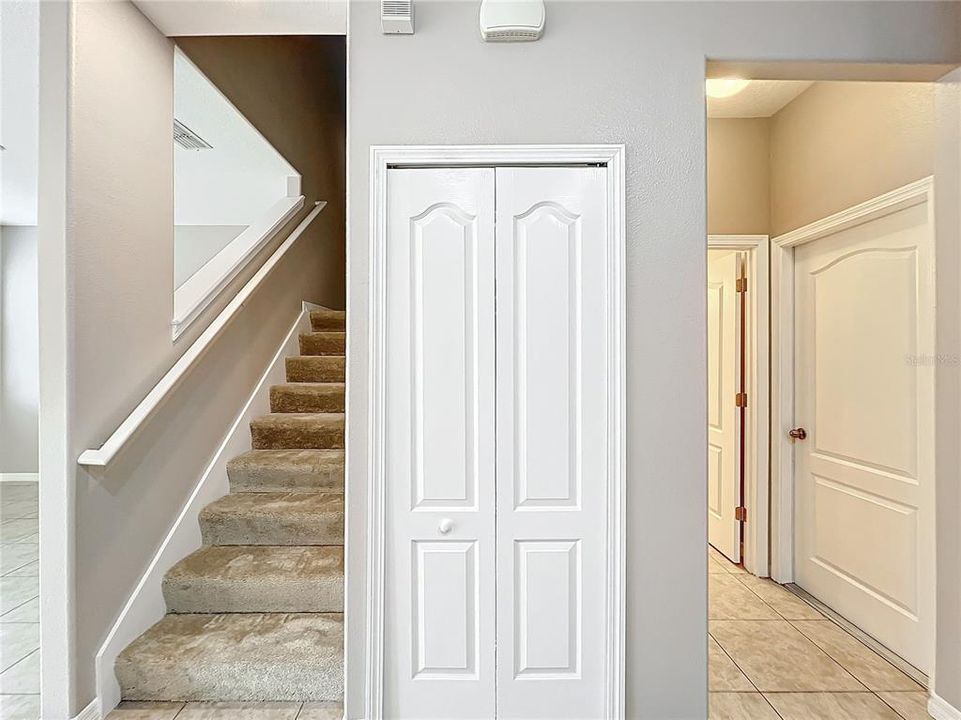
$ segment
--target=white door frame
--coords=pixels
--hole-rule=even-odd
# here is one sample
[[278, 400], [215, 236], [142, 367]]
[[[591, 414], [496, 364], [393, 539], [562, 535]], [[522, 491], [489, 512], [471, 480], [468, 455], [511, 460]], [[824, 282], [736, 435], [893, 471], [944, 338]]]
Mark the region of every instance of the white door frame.
[[794, 425], [794, 257], [793, 248], [927, 201], [929, 241], [933, 250], [935, 237], [934, 210], [934, 178], [929, 176], [772, 239], [771, 246], [771, 404], [772, 412], [771, 443], [771, 577], [779, 583], [792, 583], [795, 578], [794, 555], [794, 468], [793, 443], [788, 440], [787, 433]]
[[386, 346], [386, 314], [387, 170], [399, 166], [536, 166], [601, 164], [608, 170], [608, 272], [611, 279], [607, 308], [607, 332], [613, 400], [609, 412], [610, 442], [607, 480], [608, 522], [606, 586], [609, 591], [605, 622], [607, 627], [606, 718], [624, 718], [625, 648], [625, 562], [626, 416], [625, 367], [626, 363], [625, 282], [625, 145], [506, 145], [502, 146], [372, 146], [370, 153], [370, 188], [369, 285], [370, 333], [368, 473], [366, 662], [365, 683], [365, 717], [369, 720], [381, 720], [383, 712], [385, 534]]
[[748, 399], [746, 410], [744, 441], [745, 463], [745, 495], [743, 502], [748, 511], [745, 533], [743, 563], [747, 572], [767, 578], [770, 568], [769, 547], [770, 527], [769, 504], [770, 480], [769, 467], [770, 410], [769, 401], [770, 360], [769, 347], [769, 235], [708, 235], [708, 250], [727, 249], [747, 253], [747, 346], [745, 350], [746, 380]]

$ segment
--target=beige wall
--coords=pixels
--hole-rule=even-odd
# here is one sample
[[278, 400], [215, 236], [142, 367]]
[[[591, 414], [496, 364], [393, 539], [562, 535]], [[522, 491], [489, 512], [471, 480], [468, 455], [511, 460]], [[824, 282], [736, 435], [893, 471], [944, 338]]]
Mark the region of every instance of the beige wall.
[[708, 120], [707, 133], [707, 162], [708, 234], [768, 234], [770, 225], [770, 120], [766, 118], [749, 118], [741, 119], [713, 118]]
[[779, 235], [931, 174], [934, 170], [935, 124], [934, 85], [929, 83], [847, 83], [817, 82], [773, 117], [771, 124], [771, 235]]
[[[69, 438], [68, 456], [73, 461], [85, 449], [99, 446], [233, 295], [228, 290], [175, 344], [171, 339], [173, 283], [173, 157], [171, 129], [173, 90], [173, 46], [129, 2], [77, 3], [73, 5], [68, 162], [67, 288], [69, 413], [64, 435]], [[336, 304], [343, 300], [343, 268], [336, 259], [343, 251], [343, 198], [335, 198], [334, 179], [344, 162], [333, 151], [342, 137], [317, 121], [314, 142], [327, 148], [332, 164], [329, 181], [304, 172], [309, 193], [333, 201], [323, 223], [301, 238], [170, 398], [107, 469], [96, 472], [70, 464], [66, 483], [75, 500], [75, 689], [69, 700], [75, 715], [95, 696], [94, 659], [107, 633], [247, 397], [306, 300]], [[291, 98], [296, 79], [311, 86], [318, 78], [307, 72], [276, 80], [275, 115], [315, 116], [320, 110], [303, 94]], [[232, 285], [238, 288], [279, 242], [278, 238]], [[281, 67], [274, 63], [250, 80], [263, 86]]]
[[343, 242], [345, 223], [346, 44], [343, 36], [286, 37], [178, 37], [175, 42], [189, 57], [302, 176], [302, 189], [310, 207], [315, 200], [328, 200], [328, 206], [305, 236], [313, 241], [328, 238], [323, 243], [322, 275], [318, 280], [323, 290], [322, 305], [340, 309], [345, 305], [345, 247]]

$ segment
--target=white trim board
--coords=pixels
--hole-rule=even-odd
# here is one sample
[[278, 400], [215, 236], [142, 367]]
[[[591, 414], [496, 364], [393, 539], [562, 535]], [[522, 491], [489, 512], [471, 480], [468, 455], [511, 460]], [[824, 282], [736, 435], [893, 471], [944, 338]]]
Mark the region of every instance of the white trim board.
[[304, 301], [296, 319], [208, 465], [203, 472], [191, 494], [108, 634], [96, 657], [96, 667], [98, 699], [104, 708], [113, 709], [120, 701], [120, 689], [114, 674], [114, 662], [123, 649], [165, 615], [166, 607], [161, 590], [163, 576], [175, 564], [202, 546], [198, 517], [203, 507], [229, 493], [229, 486], [226, 467], [228, 461], [250, 449], [249, 423], [252, 419], [269, 411], [269, 387], [285, 381], [285, 357], [299, 354], [299, 334], [310, 330], [309, 311], [320, 307]]
[[961, 720], [961, 710], [954, 707], [942, 698], [936, 694], [932, 693], [929, 698], [927, 706], [928, 714], [935, 720]]
[[305, 198], [299, 195], [295, 197], [285, 197], [274, 204], [257, 222], [253, 223], [232, 240], [178, 287], [174, 290], [174, 316], [172, 320], [172, 337], [175, 341], [216, 299], [257, 253], [266, 246], [295, 215], [304, 206]]
[[922, 203], [927, 203], [932, 247], [934, 242], [934, 178], [926, 177], [777, 237], [771, 239], [771, 398], [771, 577], [781, 584], [794, 583], [794, 503], [793, 446], [786, 434], [794, 425], [794, 248], [798, 246]]
[[78, 714], [71, 720], [103, 720], [103, 714], [99, 698], [96, 698]]
[[39, 473], [35, 472], [27, 473], [18, 472], [16, 473], [4, 472], [0, 474], [0, 483], [23, 482], [39, 482]]
[[769, 465], [770, 414], [769, 397], [770, 365], [769, 306], [769, 237], [765, 235], [708, 235], [708, 249], [729, 249], [747, 253], [748, 294], [747, 299], [749, 332], [745, 360], [748, 375], [747, 382], [748, 403], [746, 410], [745, 439], [746, 468], [744, 504], [748, 511], [745, 533], [743, 564], [748, 571], [760, 577], [767, 577], [770, 572], [769, 541], [770, 530], [769, 509], [770, 480]]
[[612, 428], [608, 479], [608, 560], [606, 586], [610, 589], [607, 615], [606, 718], [623, 718], [625, 710], [625, 592], [626, 576], [625, 551], [626, 425], [625, 364], [626, 343], [625, 300], [625, 147], [621, 145], [504, 145], [450, 146], [371, 146], [370, 155], [369, 300], [369, 391], [367, 566], [367, 591], [365, 695], [365, 720], [382, 720], [383, 714], [385, 600], [384, 595], [385, 485], [386, 291], [386, 197], [388, 168], [399, 166], [441, 167], [451, 165], [495, 166], [526, 164], [535, 166], [597, 164], [607, 168], [609, 199], [608, 222], [608, 266], [611, 279], [607, 336], [610, 347], [612, 394], [609, 422]]

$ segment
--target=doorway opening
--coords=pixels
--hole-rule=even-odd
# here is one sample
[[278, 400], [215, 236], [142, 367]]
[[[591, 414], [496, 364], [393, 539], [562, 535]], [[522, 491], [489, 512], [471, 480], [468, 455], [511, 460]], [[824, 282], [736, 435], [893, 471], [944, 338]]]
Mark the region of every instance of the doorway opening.
[[935, 364], [934, 241], [935, 83], [738, 79], [708, 79], [708, 247], [706, 289], [708, 324], [708, 470], [709, 662], [712, 717], [820, 717], [899, 718], [927, 717], [927, 684], [934, 660], [934, 368]]

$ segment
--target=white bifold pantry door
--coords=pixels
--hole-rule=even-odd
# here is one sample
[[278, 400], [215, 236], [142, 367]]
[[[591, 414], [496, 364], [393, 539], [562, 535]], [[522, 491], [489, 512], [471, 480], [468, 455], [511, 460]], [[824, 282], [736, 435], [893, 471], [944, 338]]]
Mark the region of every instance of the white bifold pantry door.
[[388, 175], [387, 263], [386, 436], [384, 711], [385, 718], [604, 718], [606, 638], [607, 492], [610, 397], [606, 305], [608, 293], [606, 173], [601, 167], [392, 169]]

